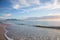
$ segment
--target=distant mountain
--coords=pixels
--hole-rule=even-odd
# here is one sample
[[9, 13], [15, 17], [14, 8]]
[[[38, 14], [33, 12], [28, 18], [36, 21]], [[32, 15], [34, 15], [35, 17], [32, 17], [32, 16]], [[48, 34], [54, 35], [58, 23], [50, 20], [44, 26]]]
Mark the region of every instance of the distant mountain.
[[20, 21], [20, 19], [7, 19], [4, 21]]
[[25, 19], [28, 20], [48, 20], [49, 19], [50, 20], [55, 19], [53, 20], [58, 19], [60, 19], [60, 16], [46, 16], [42, 17], [32, 17]]
[[[26, 20], [54, 20], [52, 21], [56, 20], [60, 20], [60, 16], [46, 16], [42, 17], [30, 17], [26, 19], [23, 19]], [[23, 21], [24, 20], [19, 19], [7, 19], [4, 21]]]

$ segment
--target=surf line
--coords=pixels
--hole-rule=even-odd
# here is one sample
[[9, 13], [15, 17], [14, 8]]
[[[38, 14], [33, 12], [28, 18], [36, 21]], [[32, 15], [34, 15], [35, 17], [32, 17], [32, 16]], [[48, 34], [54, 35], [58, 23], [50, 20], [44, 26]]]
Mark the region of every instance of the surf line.
[[12, 39], [7, 36], [7, 32], [8, 32], [4, 27], [5, 33], [6, 34], [4, 34], [7, 39], [10, 40], [14, 40]]

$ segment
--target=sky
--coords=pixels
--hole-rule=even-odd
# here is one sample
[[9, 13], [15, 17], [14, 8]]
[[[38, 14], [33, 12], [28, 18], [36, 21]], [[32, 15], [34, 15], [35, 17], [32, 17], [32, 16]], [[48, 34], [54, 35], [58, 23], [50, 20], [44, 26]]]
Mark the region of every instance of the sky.
[[30, 17], [40, 17], [47, 16], [56, 15], [60, 15], [60, 0], [0, 0], [0, 19], [4, 19], [2, 18], [9, 19], [14, 19], [12, 18], [16, 19], [14, 18], [19, 19], [24, 19]]

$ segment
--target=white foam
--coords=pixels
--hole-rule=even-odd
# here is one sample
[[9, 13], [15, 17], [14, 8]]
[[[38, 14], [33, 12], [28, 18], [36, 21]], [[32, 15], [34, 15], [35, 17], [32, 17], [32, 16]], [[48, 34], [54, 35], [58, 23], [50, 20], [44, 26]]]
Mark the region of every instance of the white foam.
[[7, 36], [7, 32], [8, 32], [5, 28], [5, 34], [4, 34], [7, 39], [10, 40], [14, 40], [12, 39]]

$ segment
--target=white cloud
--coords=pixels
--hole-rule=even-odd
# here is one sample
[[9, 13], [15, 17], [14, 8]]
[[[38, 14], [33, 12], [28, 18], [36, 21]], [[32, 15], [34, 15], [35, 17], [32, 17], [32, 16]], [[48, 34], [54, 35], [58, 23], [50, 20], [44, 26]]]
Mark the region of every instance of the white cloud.
[[10, 17], [12, 15], [10, 14], [3, 14], [2, 16], [6, 17]]
[[49, 13], [48, 16], [58, 16], [59, 15], [60, 17], [60, 13]]
[[28, 2], [31, 6], [33, 4], [40, 5], [40, 0], [29, 0]]
[[54, 1], [53, 5], [57, 5], [58, 1], [59, 0], [54, 0]]
[[27, 7], [32, 6], [32, 4], [36, 5], [34, 4], [39, 5], [40, 5], [40, 0], [11, 0], [13, 10], [14, 9], [18, 9], [23, 7]]
[[34, 2], [32, 3], [39, 5], [40, 5], [40, 0], [34, 0]]
[[12, 15], [10, 14], [2, 14], [0, 17], [0, 19], [5, 19], [3, 18], [9, 17]]
[[28, 0], [19, 0], [19, 2], [21, 5], [22, 6], [30, 6], [30, 4], [26, 1]]
[[26, 0], [11, 0], [13, 10], [14, 9], [18, 9], [24, 7], [30, 6]]
[[13, 6], [14, 9], [19, 9], [20, 7], [20, 5], [18, 4], [16, 4], [14, 5]]
[[0, 19], [5, 18], [2, 16], [0, 16]]
[[32, 4], [35, 5], [41, 5], [39, 7], [33, 8], [30, 10], [35, 10], [48, 9], [55, 9], [60, 8], [60, 3], [59, 5], [58, 0], [53, 0], [53, 3], [48, 2], [47, 1], [45, 5], [43, 4], [41, 4], [40, 0], [11, 0], [13, 9], [19, 9], [20, 8], [32, 6]]
[[44, 5], [37, 7], [30, 9], [28, 10], [32, 10], [30, 11], [35, 10], [47, 9], [51, 10], [60, 8], [60, 3], [58, 3], [58, 0], [54, 0], [53, 3], [48, 3], [47, 1], [46, 5]]

